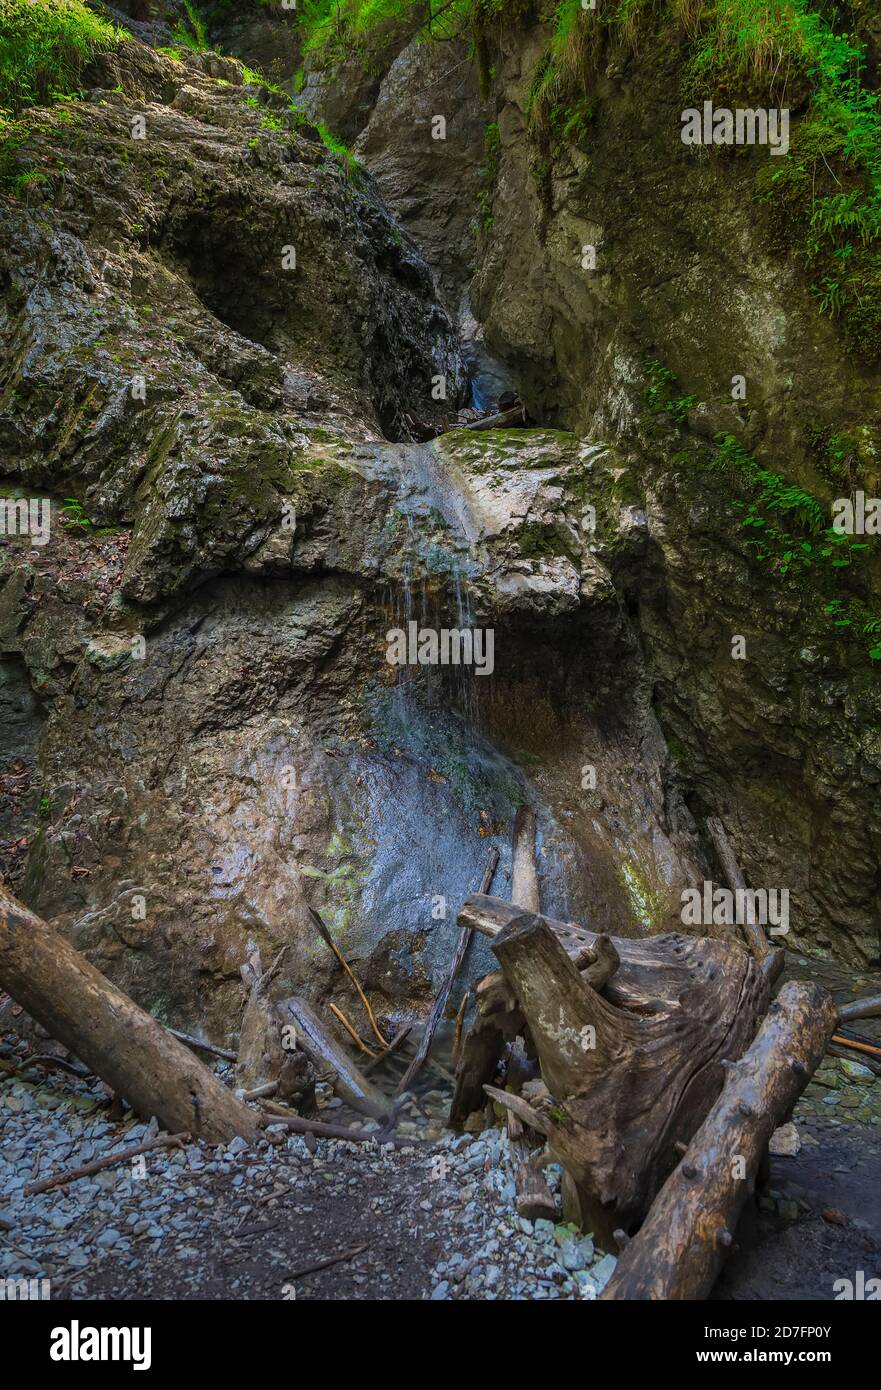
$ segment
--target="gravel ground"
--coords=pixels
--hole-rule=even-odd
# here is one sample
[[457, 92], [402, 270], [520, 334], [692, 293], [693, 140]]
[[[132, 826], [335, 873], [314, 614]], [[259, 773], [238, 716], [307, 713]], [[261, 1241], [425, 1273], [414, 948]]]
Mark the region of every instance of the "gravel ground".
[[[394, 1144], [310, 1141], [273, 1129], [252, 1149], [239, 1140], [220, 1150], [193, 1143], [184, 1150], [159, 1150], [46, 1193], [25, 1197], [26, 1185], [148, 1139], [155, 1130], [134, 1120], [112, 1121], [103, 1083], [25, 1064], [28, 1045], [9, 1035], [0, 1039], [0, 1279], [48, 1279], [53, 1299], [595, 1299], [616, 1264], [568, 1226], [517, 1218], [506, 1131], [497, 1127], [456, 1137], [443, 1128], [450, 1100], [449, 1075], [436, 1059], [399, 1114]], [[830, 1299], [834, 1280], [858, 1270], [881, 1276], [881, 1080], [856, 1059], [829, 1056], [796, 1107], [794, 1142], [772, 1159], [771, 1187], [741, 1221], [734, 1250], [713, 1297], [734, 1300]], [[874, 980], [829, 966], [793, 959], [790, 973], [820, 977], [840, 998], [876, 986]], [[354, 1127], [375, 1128], [341, 1106], [326, 1087], [318, 1088], [324, 1117]], [[859, 1028], [881, 1039], [881, 1020], [864, 1020]], [[553, 1190], [559, 1191], [559, 1169], [546, 1170]], [[383, 1080], [390, 1093], [398, 1078], [390, 1072]], [[403, 1049], [393, 1064], [405, 1069]]]
[[[52, 1298], [97, 1299], [309, 1299], [513, 1299], [596, 1298], [616, 1263], [568, 1226], [521, 1220], [513, 1213], [513, 1184], [505, 1132], [495, 1127], [482, 1134], [368, 1145], [320, 1140], [308, 1148], [304, 1138], [273, 1129], [253, 1148], [236, 1139], [223, 1150], [192, 1144], [182, 1150], [160, 1150], [60, 1188], [26, 1198], [23, 1190], [28, 1183], [142, 1141], [152, 1133], [145, 1124], [112, 1125], [93, 1111], [102, 1087], [53, 1073], [51, 1089], [14, 1080], [3, 1088], [0, 1184], [4, 1230], [0, 1229], [0, 1278], [50, 1279]], [[311, 1268], [343, 1253], [349, 1257], [322, 1269]], [[559, 1184], [559, 1171], [550, 1169], [551, 1184]]]

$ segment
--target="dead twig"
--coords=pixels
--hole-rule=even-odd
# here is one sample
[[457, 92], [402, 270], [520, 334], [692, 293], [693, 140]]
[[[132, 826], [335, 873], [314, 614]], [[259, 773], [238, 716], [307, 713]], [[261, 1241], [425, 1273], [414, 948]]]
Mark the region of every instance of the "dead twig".
[[170, 1028], [166, 1030], [179, 1040], [194, 1049], [206, 1052], [225, 1060], [236, 1062], [238, 1054], [203, 1041], [190, 1035], [175, 1029]]
[[372, 1059], [376, 1059], [378, 1055], [369, 1048], [363, 1041], [345, 1014], [342, 1009], [331, 1003], [329, 1007], [331, 1011], [342, 1024], [360, 1050], [365, 1053]]
[[412, 1027], [408, 1025], [401, 1028], [385, 1052], [374, 1055], [370, 1061], [366, 1063], [362, 1070], [364, 1075], [368, 1074], [383, 1061], [398, 1051], [412, 1031]]
[[366, 1243], [339, 1254], [322, 1260], [295, 1272], [288, 1277], [292, 1280], [298, 1279], [332, 1266], [355, 1258], [369, 1247]]
[[329, 930], [318, 912], [309, 906], [310, 914], [323, 939], [337, 959], [354, 986], [365, 1009], [372, 1029], [377, 1039], [383, 1048], [387, 1048], [388, 1044], [379, 1028], [370, 1004], [361, 986], [332, 937]]
[[300, 1116], [279, 1113], [282, 1107], [269, 1104], [266, 1108], [268, 1112], [258, 1123], [262, 1129], [272, 1125], [282, 1125], [293, 1133], [312, 1134], [318, 1137], [347, 1140], [354, 1143], [368, 1143], [377, 1139], [379, 1131], [367, 1132], [313, 1120]]
[[24, 1190], [24, 1196], [31, 1196], [72, 1182], [91, 1175], [142, 1154], [158, 1149], [172, 1146], [182, 1148], [190, 1139], [190, 1135], [185, 1132], [171, 1136], [164, 1136], [142, 1144], [134, 1146], [49, 1178], [28, 1185]]

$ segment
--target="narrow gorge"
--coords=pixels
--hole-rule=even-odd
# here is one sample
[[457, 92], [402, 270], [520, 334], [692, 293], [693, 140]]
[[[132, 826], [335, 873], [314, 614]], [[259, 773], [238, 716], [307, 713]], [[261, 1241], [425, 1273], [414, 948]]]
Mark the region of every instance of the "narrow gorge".
[[[881, 23], [870, 0], [474, 0], [282, 5], [263, 0], [0, 0], [0, 1134], [0, 1283], [51, 1282], [53, 1299], [712, 1299], [719, 1302], [881, 1297], [881, 230]], [[175, 1033], [252, 1118], [209, 1143], [210, 1090], [179, 1130], [58, 1029], [36, 965], [20, 991], [18, 955], [47, 925], [132, 1006], [132, 1086], [152, 1078], [152, 1039]], [[711, 1212], [723, 1246], [691, 1286], [683, 1273], [701, 1236], [638, 1284], [638, 1250], [739, 1076], [755, 1082], [742, 1192], [706, 1191], [694, 1231]], [[726, 138], [711, 112], [786, 113], [785, 146]], [[710, 118], [710, 144], [685, 141], [686, 111]], [[788, 1048], [796, 1091], [773, 1079], [773, 1049]], [[860, 1270], [875, 1293], [837, 1293]]]

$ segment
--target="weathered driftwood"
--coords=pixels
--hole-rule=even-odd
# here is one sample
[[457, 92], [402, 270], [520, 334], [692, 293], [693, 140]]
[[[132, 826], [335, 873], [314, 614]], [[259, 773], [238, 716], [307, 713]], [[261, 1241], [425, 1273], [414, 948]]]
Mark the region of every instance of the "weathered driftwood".
[[[527, 1026], [554, 1102], [540, 1115], [523, 1119], [543, 1133], [570, 1177], [567, 1207], [609, 1248], [615, 1228], [630, 1229], [644, 1214], [656, 1190], [678, 1160], [676, 1144], [687, 1142], [706, 1114], [723, 1083], [722, 1060], [739, 1056], [751, 1041], [767, 1003], [768, 985], [756, 961], [736, 942], [672, 934], [641, 940], [617, 938], [611, 943], [621, 963], [611, 976], [606, 959], [595, 959], [581, 972], [576, 963], [607, 954], [597, 949], [599, 938], [585, 929], [529, 914], [517, 916], [515, 906], [475, 895], [464, 904], [460, 918], [491, 937], [505, 980], [495, 991], [495, 1013], [478, 1020], [485, 1028], [493, 1017], [514, 1034]], [[499, 1056], [490, 1058], [481, 1079], [476, 1066], [468, 1079], [471, 1089], [490, 1081]], [[590, 971], [603, 984], [591, 984]]]
[[[706, 823], [729, 888], [734, 894], [741, 893], [746, 895], [747, 885], [722, 822], [717, 817], [710, 817]], [[749, 914], [747, 920], [743, 924], [742, 929], [749, 948], [758, 960], [762, 960], [769, 954], [770, 947], [762, 925]], [[752, 900], [746, 896], [745, 900], [749, 906]]]
[[881, 993], [853, 1000], [839, 1006], [837, 1010], [837, 1017], [839, 1022], [843, 1023], [850, 1020], [871, 1017], [881, 1017]]
[[185, 1132], [214, 1144], [239, 1136], [254, 1137], [257, 1117], [182, 1043], [106, 978], [61, 935], [5, 891], [0, 888], [0, 985], [38, 1022], [146, 1119], [156, 1116], [162, 1128], [174, 1134]]
[[[515, 1001], [497, 974], [490, 974], [477, 985], [475, 1017], [456, 1056], [456, 1081], [450, 1116], [451, 1125], [463, 1124], [469, 1113], [484, 1104], [483, 1086], [494, 1074], [505, 1048], [523, 1029], [523, 1021]], [[536, 823], [534, 812], [528, 806], [521, 806], [515, 817], [512, 836], [512, 861], [511, 898], [520, 910], [539, 911], [539, 887], [535, 857]], [[467, 938], [473, 928], [472, 922], [460, 912], [458, 920], [461, 936]], [[480, 892], [466, 899], [466, 903], [485, 898], [489, 888], [481, 886]]]
[[[515, 1205], [518, 1215], [529, 1220], [545, 1219], [556, 1223], [557, 1217], [556, 1201], [543, 1174], [533, 1162], [536, 1152], [523, 1122], [511, 1109], [507, 1109], [506, 1123], [515, 1187]], [[515, 1092], [519, 1091], [530, 1072], [521, 1048], [516, 1045], [508, 1066], [507, 1079], [509, 1087]]]
[[[482, 1105], [485, 1084], [494, 1076], [507, 1043], [527, 1031], [525, 1018], [512, 991], [499, 973], [495, 972], [485, 977], [477, 987], [475, 1017], [458, 1054], [456, 1082], [450, 1115], [451, 1126], [461, 1126], [471, 1112]], [[552, 922], [552, 926], [588, 983], [598, 990], [603, 988], [618, 968], [620, 961], [615, 945], [608, 936], [588, 932], [576, 925]], [[458, 918], [460, 926], [493, 937], [521, 911], [518, 905], [477, 893], [466, 898]]]
[[355, 1109], [371, 1118], [380, 1118], [388, 1115], [389, 1103], [362, 1073], [342, 1047], [331, 1035], [305, 1000], [296, 996], [281, 1001], [277, 1008], [283, 1024], [293, 1025], [296, 1031], [296, 1046], [306, 1054], [319, 1076], [329, 1081], [338, 1096]]
[[475, 988], [475, 1013], [473, 1021], [464, 1038], [458, 1057], [454, 1092], [450, 1113], [451, 1127], [461, 1126], [471, 1112], [484, 1105], [484, 1083], [495, 1075], [506, 1045], [524, 1031], [525, 1020], [515, 999], [500, 973], [495, 972], [481, 979]]
[[[463, 962], [471, 936], [470, 930], [460, 926], [452, 960], [446, 977], [434, 1000], [415, 1055], [396, 1089], [396, 1094], [401, 1094], [409, 1088], [427, 1058], [436, 1029], [442, 1017], [454, 983]], [[493, 846], [484, 870], [479, 891], [482, 895], [488, 893], [499, 861], [499, 851]]]
[[280, 957], [269, 971], [263, 972], [259, 951], [254, 951], [241, 969], [242, 979], [250, 991], [242, 1019], [236, 1074], [238, 1087], [247, 1092], [262, 1091], [266, 1085], [274, 1085], [279, 1100], [288, 1102], [299, 1108], [309, 1107], [314, 1100], [315, 1074], [304, 1052], [283, 1046], [283, 1020], [278, 1005], [269, 998], [268, 989]]
[[603, 1294], [604, 1299], [668, 1300], [701, 1299], [708, 1295], [732, 1240], [741, 1209], [754, 1184], [757, 1171], [774, 1129], [786, 1118], [820, 1061], [836, 1022], [836, 1009], [829, 995], [816, 983], [790, 982], [784, 985], [748, 1051], [726, 1069], [725, 1087], [688, 1146], [684, 1156], [655, 1199], [641, 1229], [621, 1254], [614, 1274]]
[[[475, 1015], [461, 1049], [457, 1049], [456, 1080], [449, 1121], [454, 1126], [463, 1124], [470, 1113], [484, 1104], [483, 1086], [494, 1075], [506, 1045], [524, 1030], [524, 1022], [515, 999], [497, 974], [489, 974], [477, 986]], [[536, 823], [534, 812], [528, 806], [521, 806], [516, 814], [512, 836], [512, 863], [511, 898], [518, 911], [539, 911], [539, 887], [535, 857]], [[475, 926], [462, 909], [458, 919], [461, 934], [466, 937]], [[475, 901], [503, 901], [486, 898], [486, 888], [466, 899], [466, 905]], [[509, 914], [512, 905], [505, 904]]]
[[539, 885], [536, 858], [536, 820], [534, 811], [526, 805], [519, 807], [515, 817], [512, 840], [512, 856], [511, 903], [520, 906], [522, 911], [536, 912], [540, 911]]
[[521, 405], [509, 409], [490, 416], [483, 417], [467, 424], [463, 427], [470, 430], [486, 430], [496, 428], [507, 428], [513, 426], [526, 424], [526, 409]]

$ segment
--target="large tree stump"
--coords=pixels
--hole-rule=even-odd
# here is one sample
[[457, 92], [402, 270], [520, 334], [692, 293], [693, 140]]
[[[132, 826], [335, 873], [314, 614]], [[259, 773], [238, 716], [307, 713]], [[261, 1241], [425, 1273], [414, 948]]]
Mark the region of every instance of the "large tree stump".
[[678, 1161], [677, 1146], [687, 1143], [708, 1112], [724, 1081], [722, 1061], [740, 1056], [751, 1041], [768, 1001], [768, 986], [761, 969], [738, 943], [670, 934], [642, 940], [603, 938], [576, 926], [518, 912], [512, 905], [474, 894], [463, 907], [460, 917], [491, 937], [509, 994], [496, 999], [496, 1014], [510, 1031], [528, 1027], [552, 1101], [538, 1114], [520, 1113], [523, 1120], [545, 1134], [550, 1148], [569, 1174], [570, 1198], [576, 1199], [581, 1220], [608, 1249], [615, 1229], [630, 1230], [643, 1217], [655, 1193]]
[[621, 1254], [615, 1273], [601, 1296], [605, 1299], [663, 1300], [702, 1299], [709, 1293], [731, 1242], [739, 1214], [755, 1183], [757, 1172], [773, 1131], [789, 1113], [822, 1058], [836, 1022], [836, 1009], [829, 995], [816, 983], [790, 982], [784, 985], [748, 1051], [728, 1068], [723, 1091], [688, 1146], [684, 1156], [655, 1199], [639, 1232]]
[[190, 1050], [107, 979], [59, 933], [0, 888], [0, 985], [40, 1024], [128, 1102], [146, 1120], [155, 1115], [163, 1128], [174, 1134], [187, 1132], [210, 1143], [225, 1142], [238, 1135], [251, 1139], [257, 1132], [257, 1115], [234, 1096]]
[[[484, 1104], [483, 1085], [493, 1077], [502, 1059], [506, 1045], [525, 1030], [524, 1020], [515, 1000], [499, 975], [493, 972], [477, 984], [475, 1016], [466, 1036], [456, 1069], [456, 1081], [450, 1114], [450, 1124], [455, 1127], [464, 1123], [470, 1113]], [[511, 904], [504, 904], [508, 912], [538, 911], [540, 904], [536, 857], [536, 818], [532, 809], [524, 805], [519, 807], [515, 817], [512, 836]], [[490, 884], [481, 885], [479, 893], [470, 895], [466, 902], [503, 902], [485, 896]], [[458, 922], [462, 935], [467, 935], [474, 924], [460, 912]]]

